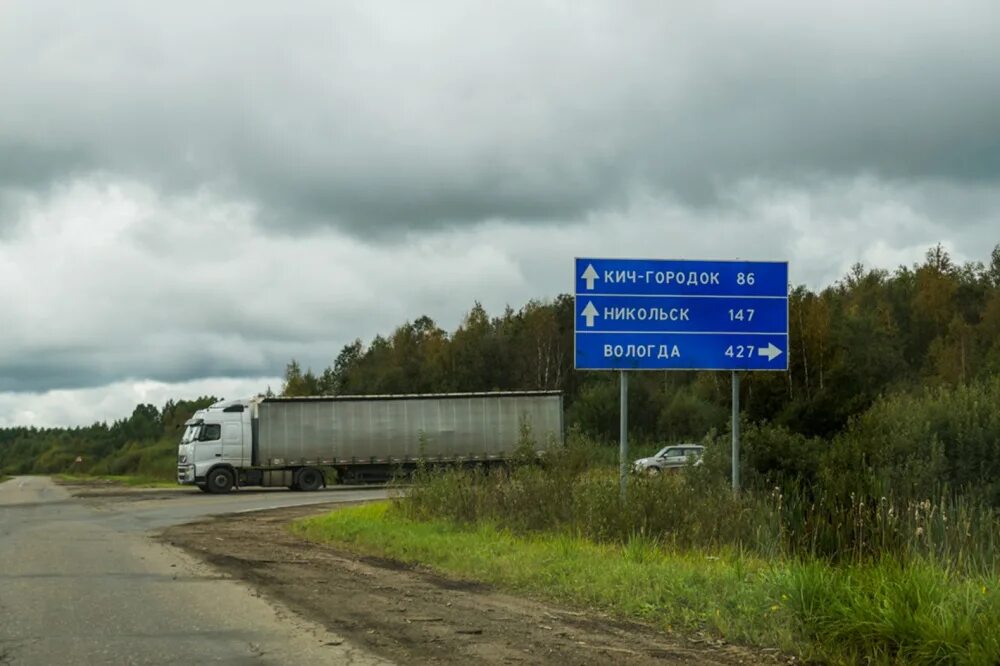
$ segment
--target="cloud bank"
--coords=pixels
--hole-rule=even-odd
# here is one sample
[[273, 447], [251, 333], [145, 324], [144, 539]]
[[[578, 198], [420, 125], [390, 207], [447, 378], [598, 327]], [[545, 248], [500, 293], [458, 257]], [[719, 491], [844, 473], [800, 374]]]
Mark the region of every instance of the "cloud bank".
[[148, 5], [109, 0], [98, 9], [55, 0], [0, 3], [0, 349], [0, 423], [84, 423], [126, 415], [136, 387], [150, 381], [183, 393], [203, 381], [246, 382], [278, 377], [289, 359], [324, 368], [347, 341], [372, 336], [426, 313], [451, 330], [476, 299], [492, 310], [570, 291], [574, 255], [788, 259], [794, 282], [822, 288], [857, 261], [888, 267], [919, 260], [926, 248], [940, 241], [960, 259], [985, 259], [1000, 237], [1000, 55], [1000, 5], [986, 1], [928, 5], [849, 2], [823, 7], [792, 2], [712, 3], [644, 2], [625, 3], [511, 2], [488, 6], [457, 2], [302, 2], [291, 8], [261, 2]]

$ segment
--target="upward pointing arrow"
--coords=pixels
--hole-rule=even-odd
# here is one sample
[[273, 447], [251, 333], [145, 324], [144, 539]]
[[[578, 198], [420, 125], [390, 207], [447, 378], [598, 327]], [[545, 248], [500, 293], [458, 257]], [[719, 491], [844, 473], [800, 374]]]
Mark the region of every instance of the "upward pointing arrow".
[[598, 274], [591, 263], [589, 264], [581, 276], [581, 277], [586, 283], [586, 290], [594, 290], [594, 281], [598, 278]]
[[586, 322], [586, 327], [593, 327], [594, 323], [594, 317], [598, 316], [598, 311], [595, 307], [592, 302], [588, 301], [587, 305], [586, 305], [581, 314], [585, 318]]
[[758, 355], [767, 357], [768, 361], [771, 361], [782, 353], [782, 350], [774, 345], [770, 341], [767, 347], [762, 347], [758, 348]]

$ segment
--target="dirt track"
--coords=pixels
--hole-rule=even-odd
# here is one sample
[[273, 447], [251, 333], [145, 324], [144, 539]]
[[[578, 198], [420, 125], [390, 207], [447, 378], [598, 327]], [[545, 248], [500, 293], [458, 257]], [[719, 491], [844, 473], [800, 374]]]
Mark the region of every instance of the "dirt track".
[[289, 520], [337, 507], [310, 506], [289, 508], [210, 519], [166, 529], [160, 538], [201, 557], [233, 577], [247, 581], [259, 591], [353, 642], [399, 663], [480, 664], [733, 664], [781, 663], [776, 652], [757, 651], [695, 639], [681, 640], [642, 625], [620, 622], [593, 612], [564, 608], [500, 593], [487, 586], [443, 578], [427, 571], [384, 560], [360, 557], [300, 539], [286, 530]]

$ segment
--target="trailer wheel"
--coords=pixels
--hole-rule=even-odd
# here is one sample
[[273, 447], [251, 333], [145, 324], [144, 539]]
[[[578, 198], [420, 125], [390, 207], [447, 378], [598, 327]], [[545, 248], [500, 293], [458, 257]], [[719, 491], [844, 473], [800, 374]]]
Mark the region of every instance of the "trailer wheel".
[[214, 468], [208, 475], [207, 482], [208, 492], [215, 494], [221, 494], [230, 492], [234, 484], [234, 477], [231, 471], [224, 467]]
[[323, 475], [319, 470], [312, 468], [303, 468], [298, 471], [296, 477], [295, 486], [302, 491], [315, 491], [322, 487], [323, 483]]

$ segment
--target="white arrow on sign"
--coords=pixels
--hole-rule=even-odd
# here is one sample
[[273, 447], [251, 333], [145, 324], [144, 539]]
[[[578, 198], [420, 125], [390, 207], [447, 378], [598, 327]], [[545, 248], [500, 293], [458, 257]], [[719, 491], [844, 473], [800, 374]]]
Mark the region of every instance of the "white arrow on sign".
[[770, 362], [771, 361], [782, 353], [782, 350], [777, 347], [772, 343], [769, 342], [768, 347], [762, 347], [758, 348], [758, 354], [761, 356], [766, 356]]
[[586, 283], [586, 289], [590, 290], [594, 290], [594, 281], [598, 278], [598, 274], [591, 263], [589, 264], [581, 276], [581, 277]]
[[594, 317], [598, 316], [598, 311], [593, 304], [594, 303], [588, 301], [587, 305], [586, 305], [581, 314], [586, 320], [586, 327], [593, 327], [594, 323]]

